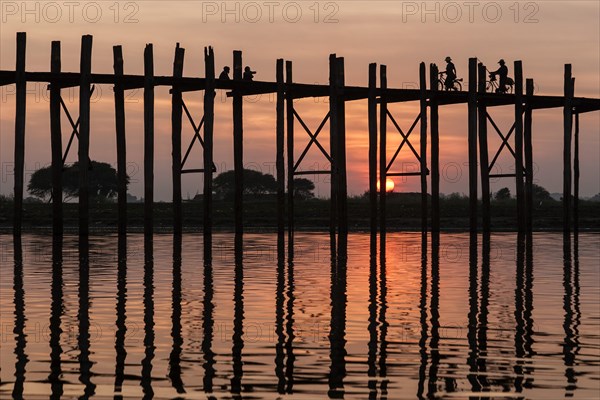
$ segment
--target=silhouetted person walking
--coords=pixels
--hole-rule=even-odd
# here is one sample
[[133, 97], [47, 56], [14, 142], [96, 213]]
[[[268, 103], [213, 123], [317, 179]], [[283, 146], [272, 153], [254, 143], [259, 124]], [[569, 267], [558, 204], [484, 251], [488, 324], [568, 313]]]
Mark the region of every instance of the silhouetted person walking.
[[249, 66], [246, 66], [244, 70], [243, 76], [243, 80], [246, 81], [253, 81], [254, 74], [256, 74], [256, 71], [252, 71]]
[[222, 80], [230, 80], [229, 74], [230, 68], [231, 67], [225, 66], [219, 76], [219, 79]]
[[447, 56], [445, 59], [446, 63], [447, 61], [446, 70], [446, 77], [445, 84], [446, 90], [450, 90], [453, 89], [454, 85], [454, 81], [455, 81], [457, 77], [455, 65], [453, 63], [451, 57]]
[[507, 91], [507, 86], [506, 88], [508, 76], [508, 68], [505, 64], [505, 61], [501, 58], [498, 63], [500, 65], [499, 69], [495, 71], [490, 73], [490, 77], [494, 77], [494, 79], [497, 74], [499, 77], [499, 86], [497, 90], [496, 88], [496, 93], [506, 93]]

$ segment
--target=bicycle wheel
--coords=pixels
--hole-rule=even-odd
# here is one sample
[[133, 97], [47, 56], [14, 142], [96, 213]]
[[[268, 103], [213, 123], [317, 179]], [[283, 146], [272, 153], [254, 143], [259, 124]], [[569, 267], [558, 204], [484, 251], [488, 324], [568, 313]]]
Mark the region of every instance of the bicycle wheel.
[[444, 82], [440, 79], [438, 81], [438, 89], [439, 91], [443, 91], [445, 88]]
[[455, 91], [462, 91], [462, 85], [459, 81], [455, 81], [454, 86], [455, 87], [453, 87]]
[[506, 93], [512, 94], [513, 92], [513, 85], [509, 85], [508, 84]]
[[486, 92], [494, 93], [495, 89], [495, 86], [492, 81], [487, 81], [486, 84]]

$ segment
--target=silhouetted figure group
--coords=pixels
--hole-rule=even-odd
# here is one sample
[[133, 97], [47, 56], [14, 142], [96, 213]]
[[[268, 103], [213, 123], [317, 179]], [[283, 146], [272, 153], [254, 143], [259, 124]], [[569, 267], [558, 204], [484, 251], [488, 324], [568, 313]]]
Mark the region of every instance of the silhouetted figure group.
[[[252, 71], [250, 67], [246, 66], [244, 70], [242, 80], [247, 81], [253, 81], [254, 76], [256, 73], [256, 71]], [[223, 71], [220, 73], [219, 78], [221, 80], [230, 80], [229, 74], [230, 70], [230, 66], [224, 66]]]

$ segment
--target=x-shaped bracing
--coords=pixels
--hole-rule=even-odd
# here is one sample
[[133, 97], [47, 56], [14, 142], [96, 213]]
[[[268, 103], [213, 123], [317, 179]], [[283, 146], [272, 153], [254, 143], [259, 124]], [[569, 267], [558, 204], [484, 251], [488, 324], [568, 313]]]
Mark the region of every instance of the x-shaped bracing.
[[[405, 144], [409, 147], [411, 151], [414, 155], [419, 163], [421, 163], [421, 157], [410, 142], [409, 137], [420, 120], [422, 115], [419, 113], [406, 134], [404, 132], [396, 121], [388, 109], [386, 113], [390, 119], [398, 132], [402, 137], [402, 141], [389, 162], [386, 167], [386, 172], [385, 170], [387, 176], [405, 176], [420, 175], [424, 171], [414, 172], [390, 173], [389, 172], [398, 155]], [[427, 168], [424, 173], [429, 174], [429, 170]]]
[[[182, 99], [182, 104], [183, 108], [194, 131], [194, 134], [190, 143], [183, 159], [181, 163], [181, 173], [199, 173], [204, 172], [204, 169], [189, 169], [185, 170], [183, 169], [186, 162], [193, 146], [196, 140], [198, 140], [204, 150], [205, 145], [203, 139], [200, 134], [200, 130], [202, 129], [204, 122], [204, 116], [202, 116], [201, 120], [198, 126], [196, 126], [195, 122], [184, 101]], [[216, 166], [213, 161], [212, 172], [216, 172]]]
[[[67, 157], [71, 146], [75, 136], [79, 139], [79, 135], [78, 128], [80, 124], [80, 117], [77, 118], [77, 121], [74, 121], [61, 95], [59, 98], [61, 106], [67, 117], [70, 124], [72, 128], [72, 132], [70, 137], [62, 159], [62, 165], [64, 166]], [[90, 96], [92, 95], [95, 89], [94, 85], [91, 86]], [[91, 165], [91, 158], [90, 160], [90, 167]]]
[[[515, 130], [516, 126], [516, 122], [513, 123], [511, 127], [506, 136], [503, 134], [497, 125], [486, 110], [486, 118], [491, 124], [496, 132], [499, 136], [501, 138], [502, 142], [500, 146], [488, 167], [488, 173], [491, 172], [497, 160], [505, 147], [509, 150], [516, 162], [516, 154], [514, 150], [508, 141]], [[525, 167], [523, 166], [523, 173], [525, 176], [526, 172]], [[502, 174], [502, 176], [506, 176], [506, 174]], [[493, 174], [489, 176], [494, 177]]]
[[[312, 132], [296, 111], [297, 110], [293, 109], [293, 114], [298, 121], [309, 136], [310, 140], [293, 167], [293, 172], [298, 174], [301, 172], [296, 172], [298, 168], [313, 144], [313, 143], [319, 148], [321, 152], [331, 164], [333, 164], [333, 160], [327, 151], [323, 147], [320, 143], [317, 138], [319, 134], [330, 117], [330, 112], [328, 112], [318, 127], [314, 134]], [[310, 171], [310, 173], [315, 173], [320, 171]], [[325, 172], [324, 170], [319, 172]]]

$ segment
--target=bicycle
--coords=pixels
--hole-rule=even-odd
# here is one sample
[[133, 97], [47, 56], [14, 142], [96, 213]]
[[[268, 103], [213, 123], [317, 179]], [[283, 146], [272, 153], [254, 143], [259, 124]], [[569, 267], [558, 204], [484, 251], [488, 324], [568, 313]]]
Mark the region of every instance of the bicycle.
[[491, 74], [489, 75], [490, 79], [490, 80], [486, 82], [486, 92], [495, 93], [505, 93], [503, 94], [512, 93], [513, 91], [514, 81], [512, 78], [508, 77], [507, 78], [505, 91], [500, 91], [499, 89], [499, 85], [498, 80], [497, 80], [495, 75]]
[[439, 74], [438, 87], [439, 91], [446, 90], [462, 91], [462, 86], [461, 82], [464, 80], [462, 78], [458, 79], [458, 78], [454, 79], [453, 84], [451, 87], [447, 87], [446, 84], [446, 77], [445, 79], [446, 72], [440, 72]]

